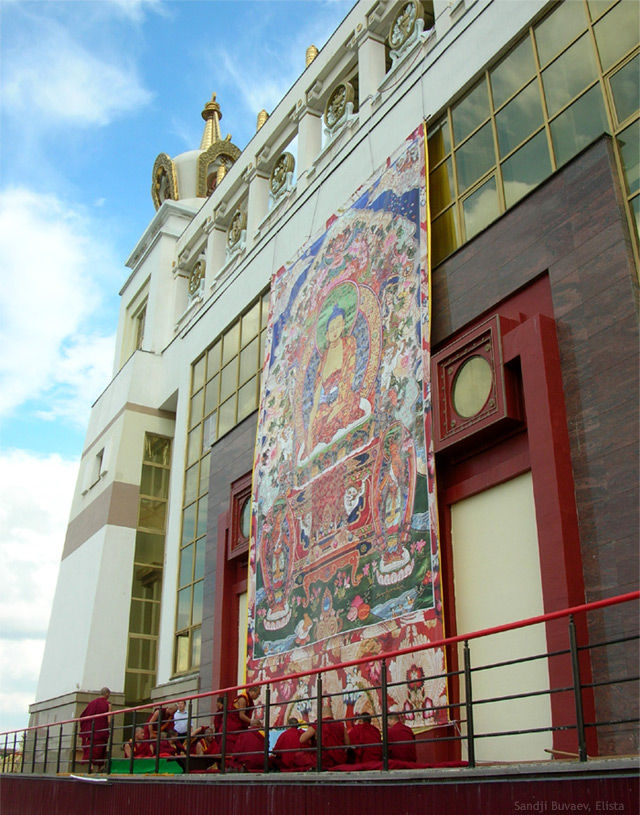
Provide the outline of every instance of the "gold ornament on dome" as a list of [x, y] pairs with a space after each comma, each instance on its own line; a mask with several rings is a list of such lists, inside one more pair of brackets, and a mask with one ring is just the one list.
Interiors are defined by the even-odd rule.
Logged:
[[305, 56], [305, 66], [308, 67], [315, 59], [318, 55], [319, 52], [317, 47], [312, 44], [306, 49]]
[[174, 163], [167, 154], [161, 153], [157, 157], [154, 163], [152, 174], [152, 186], [151, 188], [152, 200], [157, 211], [165, 200], [178, 200], [178, 195], [176, 175]]
[[227, 242], [229, 249], [237, 245], [241, 239], [243, 231], [246, 230], [247, 220], [247, 216], [242, 210], [238, 209], [233, 216], [227, 235]]
[[242, 151], [230, 141], [230, 135], [225, 140], [213, 143], [210, 147], [198, 156], [197, 197], [208, 197], [215, 187], [209, 176], [214, 175], [217, 184], [217, 173], [220, 166], [224, 165], [227, 171], [239, 157]]
[[206, 266], [205, 261], [201, 259], [194, 265], [190, 273], [188, 283], [188, 291], [190, 296], [194, 296], [199, 290], [201, 286], [201, 282], [204, 278]]
[[325, 124], [328, 128], [332, 128], [346, 115], [347, 106], [349, 102], [353, 103], [355, 99], [355, 91], [351, 82], [342, 82], [335, 87], [330, 95], [325, 108], [324, 117]]
[[271, 193], [275, 196], [284, 188], [287, 182], [287, 178], [288, 174], [293, 173], [295, 166], [295, 160], [293, 155], [288, 152], [283, 152], [279, 157], [276, 162], [271, 173], [270, 182], [270, 187]]
[[409, 0], [409, 2], [405, 2], [394, 19], [389, 32], [388, 39], [389, 46], [394, 50], [401, 48], [413, 34], [416, 26], [417, 21], [424, 18], [424, 10], [422, 4], [417, 0]]
[[269, 116], [268, 112], [264, 109], [259, 111], [257, 117], [256, 128], [256, 132], [260, 130], [268, 120]]

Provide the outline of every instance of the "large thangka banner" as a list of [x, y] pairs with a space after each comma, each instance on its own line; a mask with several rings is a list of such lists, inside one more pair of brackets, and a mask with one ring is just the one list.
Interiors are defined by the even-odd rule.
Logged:
[[[249, 586], [248, 681], [270, 678], [440, 639], [443, 634], [429, 404], [429, 284], [427, 254], [424, 135], [420, 127], [361, 189], [322, 234], [304, 246], [291, 266], [279, 270], [272, 280], [270, 324], [254, 466], [252, 537]], [[430, 708], [444, 703], [445, 681], [431, 678], [445, 670], [442, 649], [431, 650], [391, 660], [388, 681], [407, 683], [390, 688], [388, 701], [408, 710], [428, 709], [406, 717], [417, 728], [447, 719], [445, 713]], [[334, 700], [334, 716], [380, 710], [380, 694], [366, 690], [380, 681], [379, 665], [329, 672], [324, 679], [324, 692], [349, 691]], [[298, 700], [314, 693], [314, 680], [276, 687], [282, 705], [277, 720], [310, 714], [309, 705]]]

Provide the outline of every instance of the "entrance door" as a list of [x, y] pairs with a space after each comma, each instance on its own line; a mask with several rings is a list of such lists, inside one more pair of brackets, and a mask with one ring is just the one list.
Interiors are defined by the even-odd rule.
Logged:
[[[542, 585], [531, 472], [525, 473], [451, 505], [451, 537], [457, 632], [462, 634], [543, 613]], [[549, 694], [534, 697], [483, 704], [474, 707], [474, 728], [476, 734], [551, 726], [551, 707]], [[550, 683], [547, 659], [472, 673], [473, 700], [549, 689]], [[547, 646], [544, 624], [470, 641], [472, 667], [546, 652]], [[478, 739], [475, 744], [476, 758], [480, 760], [526, 760], [550, 757], [544, 750], [553, 746], [551, 732]], [[465, 699], [461, 681], [461, 702]], [[461, 649], [458, 664], [463, 665]]]

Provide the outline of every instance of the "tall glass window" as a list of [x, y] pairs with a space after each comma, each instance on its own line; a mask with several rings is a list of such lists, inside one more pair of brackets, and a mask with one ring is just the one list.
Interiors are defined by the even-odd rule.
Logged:
[[125, 705], [133, 705], [148, 701], [156, 678], [157, 643], [159, 631], [160, 606], [165, 542], [165, 527], [169, 485], [171, 440], [148, 432], [145, 436], [138, 509], [138, 520], [135, 544], [130, 610], [128, 644], [125, 678]]
[[432, 262], [434, 266], [514, 204], [604, 131], [615, 135], [615, 145], [626, 184], [630, 221], [636, 225], [640, 208], [638, 131], [639, 127], [639, 59], [638, 52], [640, 4], [635, 0], [566, 0], [528, 30], [503, 58], [490, 65], [473, 87], [442, 114], [428, 130], [429, 188], [432, 235]]
[[240, 317], [229, 326], [193, 364], [188, 428], [181, 539], [178, 572], [174, 672], [179, 675], [194, 670], [200, 665], [201, 630], [203, 603], [203, 587], [211, 445], [234, 427], [258, 407], [260, 376], [264, 356], [269, 300], [268, 290], [247, 308]]

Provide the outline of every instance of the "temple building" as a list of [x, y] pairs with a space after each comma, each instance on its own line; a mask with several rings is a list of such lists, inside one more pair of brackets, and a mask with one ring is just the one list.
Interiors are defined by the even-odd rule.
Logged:
[[[71, 718], [106, 684], [116, 707], [131, 706], [283, 675], [495, 626], [638, 589], [638, 259], [640, 224], [639, 8], [637, 0], [359, 0], [321, 50], [309, 47], [300, 76], [272, 112], [258, 111], [256, 133], [242, 150], [220, 131], [225, 99], [206, 101], [201, 146], [178, 156], [149, 156], [154, 214], [126, 262], [112, 380], [92, 407], [61, 563], [31, 725]], [[552, 751], [575, 751], [575, 735], [564, 730], [568, 702], [548, 689], [572, 683], [565, 664], [548, 659], [474, 678], [474, 697], [537, 692], [521, 704], [478, 708], [476, 730], [540, 729], [524, 738], [485, 738], [476, 751], [485, 760], [542, 759]], [[457, 678], [428, 680], [463, 663], [458, 645], [432, 650], [423, 662], [400, 657], [390, 665], [389, 701], [421, 713], [413, 728], [451, 736], [458, 724], [446, 704], [465, 699]], [[610, 691], [607, 684], [635, 660], [631, 646], [588, 659], [594, 716], [614, 723], [637, 702], [637, 686]], [[474, 665], [563, 649], [566, 625], [550, 623], [475, 641]], [[638, 633], [637, 607], [621, 605], [577, 622], [580, 643]], [[347, 671], [326, 686], [333, 694], [350, 687], [338, 713], [376, 712], [364, 670]], [[610, 726], [588, 737], [599, 755], [638, 753], [637, 728]]]

